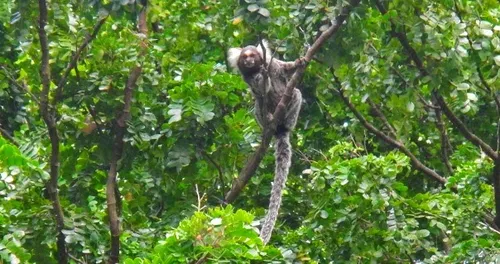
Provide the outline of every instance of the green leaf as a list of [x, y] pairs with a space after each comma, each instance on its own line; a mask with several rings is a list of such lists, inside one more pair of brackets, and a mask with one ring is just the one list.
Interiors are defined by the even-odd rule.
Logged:
[[261, 8], [256, 4], [252, 4], [248, 6], [247, 9], [248, 11], [253, 12], [257, 11]]

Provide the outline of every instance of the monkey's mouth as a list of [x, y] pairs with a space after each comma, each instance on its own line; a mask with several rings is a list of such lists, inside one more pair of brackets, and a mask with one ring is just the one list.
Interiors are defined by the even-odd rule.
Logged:
[[248, 68], [253, 68], [255, 65], [255, 61], [251, 60], [253, 61], [247, 61], [249, 60], [245, 61], [244, 60], [244, 65]]

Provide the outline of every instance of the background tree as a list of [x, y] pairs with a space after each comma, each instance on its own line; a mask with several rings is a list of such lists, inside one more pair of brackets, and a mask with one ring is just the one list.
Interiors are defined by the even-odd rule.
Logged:
[[[326, 41], [312, 58], [299, 85], [305, 100], [293, 140], [295, 152], [280, 215], [270, 246], [262, 246], [256, 229], [267, 208], [274, 161], [271, 151], [264, 152], [230, 206], [222, 207], [233, 184], [258, 148], [268, 147], [252, 114], [252, 99], [242, 79], [226, 69], [226, 49], [255, 43], [262, 37], [270, 40], [276, 56], [290, 61], [302, 56], [341, 13], [345, 1], [204, 1], [200, 0], [98, 1], [40, 0], [36, 6], [27, 2], [7, 0], [0, 3], [0, 214], [0, 259], [14, 263], [90, 263], [103, 262], [152, 263], [243, 261], [360, 262], [400, 263], [405, 262], [451, 263], [467, 261], [492, 262], [498, 261], [499, 178], [499, 144], [500, 8], [499, 1], [363, 1], [351, 11], [335, 35]], [[119, 223], [119, 238], [109, 231], [109, 222]], [[123, 154], [116, 156], [116, 142], [123, 142]], [[116, 219], [108, 210], [116, 198]], [[123, 96], [134, 87], [130, 97]]]

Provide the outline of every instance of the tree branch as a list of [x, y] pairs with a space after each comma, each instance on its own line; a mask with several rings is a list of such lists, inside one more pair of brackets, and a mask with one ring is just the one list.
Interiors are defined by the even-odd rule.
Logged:
[[[121, 200], [117, 183], [117, 169], [118, 161], [122, 158], [124, 144], [123, 139], [127, 129], [127, 123], [130, 118], [130, 113], [132, 102], [133, 91], [136, 86], [137, 81], [142, 72], [142, 66], [136, 65], [131, 69], [124, 91], [124, 103], [123, 108], [120, 114], [115, 120], [115, 129], [116, 133], [115, 137], [106, 186], [107, 211], [108, 211], [110, 231], [111, 235], [111, 247], [109, 255], [108, 263], [112, 264], [119, 263], [120, 243], [120, 229], [119, 216]], [[139, 32], [147, 37], [147, 27], [146, 23], [147, 19], [147, 1], [139, 14], [138, 23]], [[140, 42], [141, 55], [144, 56], [147, 50], [146, 38], [145, 38]]]
[[495, 161], [494, 159], [494, 166], [492, 176], [494, 191], [495, 205], [495, 209], [496, 215], [494, 219], [494, 222], [497, 228], [496, 227], [497, 231], [499, 226], [500, 228], [500, 159], [496, 159]]
[[497, 159], [499, 154], [495, 151], [486, 143], [469, 130], [467, 126], [454, 114], [445, 102], [443, 97], [435, 92], [436, 99], [441, 108], [444, 113], [448, 118], [462, 134], [468, 140], [475, 145], [481, 148], [483, 152], [485, 152], [489, 157], [493, 159]]
[[389, 134], [392, 138], [397, 139], [396, 131], [395, 130], [391, 124], [389, 122], [379, 107], [369, 98], [368, 97], [367, 101], [374, 111], [377, 117], [382, 120], [383, 123], [387, 128], [389, 130]]
[[215, 167], [218, 173], [219, 179], [221, 186], [222, 195], [224, 196], [225, 194], [225, 186], [223, 172], [221, 167], [215, 160], [210, 157], [206, 151], [202, 150], [201, 149], [201, 154]]
[[256, 151], [253, 156], [249, 159], [244, 168], [240, 173], [237, 179], [234, 180], [230, 191], [226, 194], [225, 203], [232, 203], [236, 198], [250, 179], [254, 174], [266, 151], [276, 128], [276, 124], [283, 120], [285, 116], [285, 110], [292, 97], [293, 90], [297, 85], [302, 77], [308, 64], [312, 59], [314, 55], [320, 48], [327, 39], [337, 32], [352, 10], [355, 7], [359, 4], [360, 0], [350, 0], [348, 5], [342, 9], [339, 15], [333, 21], [331, 26], [319, 36], [313, 44], [307, 51], [304, 57], [306, 64], [301, 67], [298, 67], [287, 84], [285, 92], [277, 106], [273, 115], [273, 122], [262, 132], [262, 140], [261, 144]]
[[57, 101], [61, 99], [63, 94], [63, 89], [66, 83], [67, 78], [72, 69], [76, 66], [78, 60], [82, 52], [87, 46], [97, 35], [100, 29], [105, 22], [108, 16], [104, 16], [106, 17], [101, 18], [98, 22], [94, 27], [92, 33], [88, 34], [85, 38], [81, 45], [77, 49], [74, 53], [70, 61], [65, 69], [57, 86], [56, 91], [56, 96], [54, 96], [52, 104], [55, 105], [57, 104]]
[[37, 103], [39, 106], [40, 104], [40, 103], [37, 97], [27, 89], [26, 85], [18, 83], [12, 75], [12, 74], [8, 72], [8, 71], [4, 66], [0, 65], [0, 69], [2, 69], [2, 72], [5, 77], [13, 84], [21, 90], [30, 95], [31, 99]]
[[268, 148], [271, 141], [273, 135], [272, 130], [268, 129], [264, 129], [262, 134], [262, 138], [261, 143], [255, 152], [252, 156], [247, 162], [245, 166], [237, 178], [233, 180], [232, 186], [228, 193], [226, 194], [224, 203], [228, 204], [234, 202], [234, 201], [248, 182], [249, 180], [254, 174], [258, 166], [262, 160]]
[[47, 24], [48, 16], [47, 4], [45, 0], [39, 0], [39, 27], [38, 32], [42, 56], [41, 58], [40, 73], [42, 81], [42, 90], [40, 96], [40, 113], [47, 127], [51, 144], [50, 169], [50, 179], [46, 184], [50, 199], [52, 203], [53, 211], [56, 223], [57, 239], [57, 256], [58, 263], [63, 264], [68, 263], [68, 254], [65, 240], [65, 236], [62, 232], [64, 228], [64, 216], [58, 193], [58, 182], [60, 161], [59, 144], [59, 137], [56, 125], [55, 117], [48, 110], [49, 108], [48, 97], [50, 89], [50, 72], [49, 57], [48, 38], [45, 29]]
[[1, 127], [1, 124], [0, 127], [0, 134], [6, 139], [14, 145], [18, 147], [19, 147], [19, 143], [11, 136], [9, 132]]
[[454, 170], [450, 161], [449, 160], [449, 153], [450, 155], [452, 149], [443, 120], [442, 119], [442, 114], [441, 109], [435, 107], [434, 111], [436, 118], [436, 128], [437, 126], [439, 133], [440, 131], [441, 151], [441, 158], [447, 169], [449, 173], [449, 174], [453, 174]]

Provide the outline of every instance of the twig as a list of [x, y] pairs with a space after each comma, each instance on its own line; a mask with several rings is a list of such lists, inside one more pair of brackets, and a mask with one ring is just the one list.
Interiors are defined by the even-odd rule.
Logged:
[[83, 261], [79, 259], [78, 259], [72, 255], [68, 253], [68, 255], [70, 258], [78, 263], [82, 264], [86, 264], [87, 263]]
[[467, 126], [455, 115], [447, 105], [442, 96], [436, 93], [435, 92], [436, 99], [442, 110], [448, 118], [462, 134], [466, 138], [472, 143], [477, 146], [481, 148], [487, 155], [493, 159], [497, 159], [498, 155], [496, 151], [493, 150], [490, 146], [469, 130]]
[[[480, 80], [481, 84], [484, 86], [485, 90], [491, 94], [495, 102], [497, 109], [497, 113], [500, 114], [500, 101], [498, 97], [493, 91], [489, 84], [487, 83], [481, 70], [480, 65], [476, 62], [479, 60], [473, 60], [476, 67], [476, 71]], [[473, 47], [473, 43], [470, 37], [470, 35], [468, 31], [465, 32], [467, 33], [466, 38], [472, 50], [473, 55], [479, 58], [479, 56], [476, 51], [476, 50], [471, 47]], [[461, 23], [465, 23], [464, 22], [462, 18], [461, 12], [456, 1], [456, 0], [454, 2], [455, 12], [457, 15]]]
[[90, 105], [89, 104], [88, 109], [93, 121], [96, 125], [99, 134], [102, 134], [103, 130], [101, 124], [102, 122], [99, 117], [98, 117], [94, 107]]
[[19, 147], [19, 143], [9, 134], [9, 132], [2, 128], [0, 124], [0, 134], [6, 139], [14, 145], [18, 147]]
[[210, 253], [205, 253], [202, 257], [195, 262], [193, 263], [196, 264], [200, 264], [204, 263], [208, 260], [209, 254]]
[[219, 180], [221, 185], [222, 197], [226, 194], [225, 189], [224, 177], [223, 172], [221, 166], [217, 163], [210, 157], [206, 151], [202, 150], [201, 153], [216, 169], [218, 172]]
[[205, 193], [201, 196], [200, 197], [198, 186], [199, 185], [195, 184], [195, 191], [197, 195], [197, 208], [196, 206], [197, 211], [201, 211], [207, 206], [202, 206], [202, 203], [204, 199], [206, 194]]
[[30, 95], [31, 99], [37, 103], [37, 104], [41, 104], [40, 103], [37, 97], [32, 93], [28, 90], [25, 84], [19, 84], [12, 75], [12, 74], [8, 72], [8, 71], [4, 66], [0, 66], [0, 67], [2, 70], [3, 75], [7, 78], [17, 87], [21, 90]]

